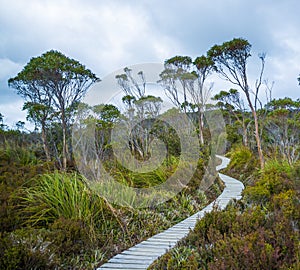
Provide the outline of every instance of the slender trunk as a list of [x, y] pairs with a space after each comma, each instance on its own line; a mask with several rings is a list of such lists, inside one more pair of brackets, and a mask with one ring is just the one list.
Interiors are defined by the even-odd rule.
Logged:
[[[239, 117], [235, 112], [234, 110], [229, 111], [234, 115], [239, 124], [242, 126], [243, 134], [242, 133], [243, 141], [243, 145], [246, 147], [248, 147], [248, 141], [247, 128], [245, 122], [245, 118], [243, 114], [242, 117], [242, 121]], [[231, 117], [229, 114], [230, 124], [231, 125], [232, 125], [231, 121]]]
[[186, 114], [187, 113], [186, 108], [187, 102], [186, 89], [185, 84], [186, 83], [182, 82], [183, 89], [184, 101], [184, 113]]
[[265, 161], [264, 163], [264, 158], [262, 150], [261, 142], [260, 137], [258, 120], [257, 113], [251, 101], [249, 94], [249, 90], [245, 90], [247, 91], [244, 91], [246, 95], [247, 101], [251, 110], [254, 119], [255, 129], [255, 135], [257, 147], [260, 163], [261, 170], [262, 169], [264, 169]]
[[255, 125], [255, 135], [257, 146], [259, 157], [261, 168], [262, 169], [264, 169], [264, 158], [262, 150], [260, 137], [259, 134], [259, 128], [257, 114], [253, 107], [251, 108], [254, 119]]
[[63, 142], [62, 149], [63, 147], [62, 152], [62, 160], [63, 170], [66, 170], [67, 166], [67, 146], [66, 129], [66, 121], [64, 111], [62, 113], [62, 136], [63, 141], [62, 144]]
[[49, 161], [51, 161], [51, 157], [49, 148], [46, 135], [46, 131], [45, 124], [42, 124], [42, 138], [43, 148], [46, 156], [46, 160]]
[[248, 147], [248, 142], [247, 129], [245, 124], [245, 120], [243, 118], [242, 122], [243, 134], [243, 138], [244, 146], [247, 147]]
[[199, 136], [200, 144], [203, 145], [204, 145], [204, 141], [203, 128], [203, 114], [200, 109], [201, 108], [198, 108], [199, 112]]
[[50, 138], [49, 142], [50, 142], [53, 148], [53, 156], [56, 160], [59, 166], [59, 168], [62, 168], [61, 158], [59, 154], [59, 152], [57, 148], [57, 144], [56, 144], [55, 140], [52, 135], [53, 131], [51, 131], [50, 133], [49, 131]]

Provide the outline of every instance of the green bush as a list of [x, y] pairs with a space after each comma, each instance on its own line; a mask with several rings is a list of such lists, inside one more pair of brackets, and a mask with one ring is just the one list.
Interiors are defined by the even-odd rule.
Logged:
[[61, 217], [54, 222], [50, 227], [50, 231], [48, 235], [48, 238], [52, 245], [55, 250], [55, 252], [59, 257], [64, 258], [85, 252], [89, 250], [93, 247], [89, 234], [89, 230], [84, 223], [80, 220], [68, 219]]
[[142, 188], [146, 188], [156, 186], [166, 181], [177, 169], [179, 161], [177, 157], [172, 156], [169, 160], [164, 160], [161, 165], [154, 170], [150, 168], [150, 171], [146, 173], [138, 172], [134, 172], [130, 170], [123, 166], [118, 161], [114, 160], [105, 161], [104, 164], [105, 170], [109, 172], [112, 177], [117, 181], [123, 184], [125, 184], [131, 187]]
[[280, 162], [276, 160], [270, 160], [266, 162], [264, 170], [261, 173], [258, 179], [253, 186], [247, 187], [244, 192], [245, 200], [252, 203], [265, 204], [270, 201], [273, 196], [282, 192], [285, 192], [289, 190], [294, 190], [295, 186], [292, 177], [293, 173], [293, 169], [288, 163], [284, 161]]
[[[266, 164], [265, 169], [258, 174], [253, 174], [256, 178], [253, 185], [245, 188], [243, 201], [230, 203], [224, 211], [215, 210], [207, 214], [197, 222], [194, 230], [177, 246], [175, 250], [168, 253], [152, 265], [150, 269], [277, 269], [299, 269], [299, 256], [300, 252], [299, 237], [300, 204], [299, 197], [299, 191], [297, 187], [297, 167], [290, 167], [287, 163], [274, 160], [269, 160]], [[244, 151], [243, 155], [238, 155], [234, 160], [238, 157], [242, 160], [251, 160], [251, 156]], [[188, 256], [184, 249], [188, 249], [190, 255]], [[236, 169], [232, 167], [232, 172]]]
[[54, 269], [56, 256], [51, 249], [49, 244], [52, 244], [45, 239], [45, 231], [37, 230], [26, 228], [27, 229], [17, 230], [12, 233], [0, 233], [0, 269], [9, 269], [13, 270], [20, 269]]
[[234, 149], [234, 150], [230, 152], [229, 157], [230, 155], [230, 162], [228, 166], [224, 171], [224, 173], [236, 178], [240, 180], [245, 183], [249, 183], [250, 178], [256, 171], [259, 166], [258, 160], [252, 152], [247, 148], [243, 146], [239, 146]]
[[[150, 269], [250, 269], [286, 269], [290, 266], [297, 264], [297, 254], [299, 254], [299, 232], [293, 229], [293, 224], [279, 212], [269, 213], [259, 207], [249, 209], [241, 214], [241, 208], [231, 205], [227, 210], [219, 211], [214, 211], [205, 215], [197, 224], [194, 230], [179, 245], [176, 249], [169, 252], [152, 265]], [[184, 251], [188, 248], [188, 253]]]
[[22, 223], [20, 217], [24, 215], [18, 211], [19, 206], [20, 202], [19, 196], [22, 191], [23, 190], [33, 185], [32, 179], [43, 173], [53, 170], [54, 165], [50, 162], [49, 163], [21, 162], [18, 158], [13, 155], [8, 156], [6, 151], [2, 149], [0, 151], [0, 231], [13, 231], [14, 229], [21, 228]]

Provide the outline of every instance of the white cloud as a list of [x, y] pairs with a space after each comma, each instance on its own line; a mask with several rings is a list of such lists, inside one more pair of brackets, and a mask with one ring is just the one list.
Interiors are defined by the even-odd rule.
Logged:
[[[26, 112], [24, 111], [22, 111], [23, 104], [22, 100], [18, 100], [16, 101], [12, 101], [11, 103], [3, 105], [0, 104], [0, 111], [3, 116], [4, 114], [4, 124], [8, 124], [11, 127], [15, 125], [18, 121], [24, 121], [26, 118]], [[31, 126], [33, 125], [29, 124], [26, 120], [27, 125]]]
[[19, 72], [22, 67], [22, 65], [14, 62], [9, 59], [1, 59], [0, 57], [0, 80], [7, 80], [11, 75], [16, 73]]
[[[40, 55], [49, 49], [56, 49], [81, 62], [102, 78], [118, 69], [135, 64], [154, 62], [162, 63], [166, 59], [176, 55], [190, 55], [194, 57], [204, 53], [213, 45], [235, 37], [243, 37], [249, 40], [253, 45], [253, 60], [257, 52], [267, 51], [266, 76], [270, 81], [275, 81], [274, 94], [281, 96], [288, 95], [297, 98], [299, 89], [296, 79], [300, 72], [300, 49], [299, 28], [300, 20], [298, 15], [299, 5], [299, 0], [271, 1], [272, 0], [245, 2], [236, 0], [224, 1], [220, 0], [206, 1], [176, 1], [171, 4], [166, 1], [140, 1], [54, 0], [20, 0], [10, 1], [0, 0], [0, 87], [7, 87], [7, 78], [15, 76], [32, 57]], [[0, 103], [12, 106], [8, 97], [12, 91], [5, 88], [1, 93]], [[250, 81], [257, 77], [258, 66], [249, 67]], [[228, 89], [227, 85], [222, 81], [215, 83], [215, 90]], [[23, 114], [16, 114], [12, 108], [4, 112], [16, 115], [15, 120]], [[3, 108], [3, 104], [0, 110], [4, 115]], [[11, 100], [16, 100], [14, 95]]]
[[18, 1], [13, 4], [8, 5], [3, 8], [0, 15], [5, 14], [2, 20], [12, 22], [10, 30], [11, 34], [4, 37], [4, 41], [7, 45], [13, 43], [16, 47], [26, 43], [25, 51], [29, 48], [35, 48], [35, 54], [39, 54], [52, 48], [60, 50], [73, 57], [77, 56], [82, 60], [86, 62], [85, 64], [93, 67], [98, 72], [110, 72], [121, 67], [139, 62], [150, 61], [161, 61], [161, 58], [171, 54], [173, 50], [180, 47], [177, 41], [170, 36], [162, 35], [159, 30], [153, 26], [147, 10], [143, 7], [131, 5], [127, 3], [114, 1], [104, 2], [55, 1]]

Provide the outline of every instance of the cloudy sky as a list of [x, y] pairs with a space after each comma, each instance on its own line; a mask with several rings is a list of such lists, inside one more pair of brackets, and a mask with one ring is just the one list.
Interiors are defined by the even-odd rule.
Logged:
[[[235, 37], [242, 37], [248, 40], [252, 45], [252, 58], [249, 64], [249, 77], [254, 81], [258, 73], [259, 63], [257, 56], [260, 52], [267, 52], [265, 76], [270, 82], [274, 81], [273, 96], [278, 97], [290, 96], [295, 99], [300, 97], [300, 87], [297, 82], [297, 78], [300, 72], [300, 18], [299, 13], [300, 7], [299, 0], [254, 0], [250, 1], [236, 0], [177, 0], [173, 1], [153, 0], [130, 1], [114, 0], [0, 0], [0, 111], [5, 117], [5, 122], [11, 126], [19, 120], [25, 120], [26, 113], [21, 111], [23, 101], [15, 94], [14, 90], [7, 87], [7, 80], [17, 74], [32, 57], [38, 56], [51, 49], [55, 49], [74, 59], [78, 60], [89, 68], [101, 78], [105, 78], [109, 74], [126, 66], [145, 63], [162, 63], [166, 59], [176, 55], [188, 55], [194, 57], [204, 54], [212, 45], [222, 43]], [[215, 91], [224, 90], [222, 83], [216, 78]]]

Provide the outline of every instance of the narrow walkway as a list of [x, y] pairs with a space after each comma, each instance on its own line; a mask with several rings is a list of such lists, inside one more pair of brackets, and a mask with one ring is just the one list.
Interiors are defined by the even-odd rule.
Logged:
[[[99, 268], [96, 270], [116, 270], [120, 269], [125, 270], [145, 270], [159, 257], [166, 253], [170, 249], [174, 247], [176, 243], [187, 235], [191, 229], [194, 229], [197, 220], [203, 217], [206, 212], [210, 212], [217, 203], [220, 209], [224, 209], [231, 199], [240, 199], [242, 190], [244, 189], [244, 185], [239, 181], [223, 174], [219, 173], [220, 178], [224, 182], [225, 186], [224, 190], [218, 198], [203, 209], [192, 216], [188, 218], [168, 229], [126, 250], [110, 259], [110, 260]], [[217, 156], [222, 160], [222, 164], [216, 167], [218, 171], [226, 167], [229, 163], [229, 159], [221, 156]]]

